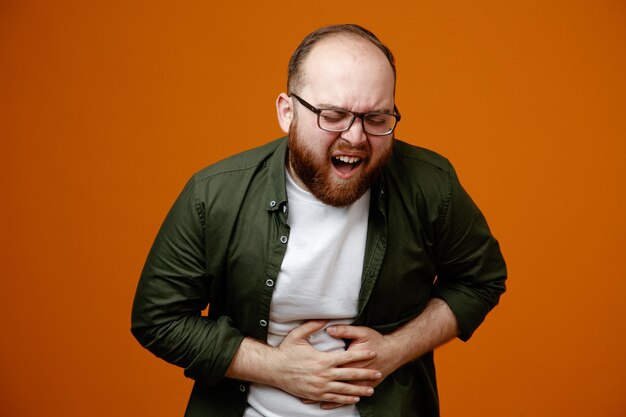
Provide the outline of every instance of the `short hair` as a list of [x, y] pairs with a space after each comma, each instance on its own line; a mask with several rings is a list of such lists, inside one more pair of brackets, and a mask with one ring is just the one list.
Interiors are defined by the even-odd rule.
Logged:
[[362, 38], [370, 42], [383, 52], [391, 66], [395, 85], [396, 73], [395, 62], [394, 57], [390, 49], [385, 45], [370, 31], [356, 24], [339, 24], [322, 27], [307, 35], [296, 49], [290, 59], [288, 66], [288, 78], [287, 83], [288, 93], [296, 92], [303, 82], [303, 75], [301, 69], [303, 63], [315, 45], [321, 40], [334, 35], [349, 35]]

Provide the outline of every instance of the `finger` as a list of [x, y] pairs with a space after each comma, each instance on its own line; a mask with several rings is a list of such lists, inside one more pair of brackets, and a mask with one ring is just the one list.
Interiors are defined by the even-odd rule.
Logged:
[[331, 402], [321, 402], [320, 404], [320, 408], [326, 410], [330, 410], [343, 406], [344, 404], [335, 403]]
[[304, 398], [300, 398], [301, 402], [305, 404], [312, 404], [317, 402], [319, 401]]
[[354, 404], [360, 401], [360, 397], [356, 396], [349, 396], [334, 394], [326, 394], [322, 400], [322, 402], [329, 403], [336, 403], [341, 405], [345, 405]]
[[305, 339], [312, 334], [322, 329], [328, 322], [324, 320], [312, 320], [306, 322], [290, 331], [287, 337], [294, 339]]
[[360, 326], [340, 325], [333, 325], [335, 326], [330, 326], [325, 330], [328, 334], [336, 338], [351, 339], [356, 339], [363, 338], [367, 337], [369, 328], [364, 327]]
[[379, 380], [369, 380], [351, 381], [350, 383], [357, 385], [368, 386], [374, 388], [379, 384], [382, 378], [377, 379]]
[[376, 357], [376, 352], [369, 350], [356, 350], [350, 350], [338, 352], [334, 352], [330, 354], [330, 358], [334, 366], [338, 366], [347, 364], [355, 362], [368, 361]]
[[343, 396], [360, 397], [369, 396], [373, 395], [374, 391], [373, 387], [362, 385], [353, 384], [345, 382], [338, 381], [328, 384], [327, 392], [321, 399], [322, 401], [333, 402], [342, 402], [335, 399], [328, 397], [339, 396]]
[[[366, 381], [376, 381], [382, 378], [382, 373], [376, 370], [357, 368], [337, 368], [333, 371], [332, 376], [333, 380], [338, 381], [351, 381], [350, 385], [369, 385], [364, 383]], [[357, 381], [359, 382], [352, 382]]]

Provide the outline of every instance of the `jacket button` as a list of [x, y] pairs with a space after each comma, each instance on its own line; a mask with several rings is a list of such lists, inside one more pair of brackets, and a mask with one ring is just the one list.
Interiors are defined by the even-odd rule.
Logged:
[[266, 280], [266, 284], [268, 287], [272, 287], [274, 285], [274, 281], [272, 279], [268, 279]]
[[243, 385], [239, 385], [239, 389], [241, 392], [245, 392], [246, 391], [246, 387]]
[[275, 202], [277, 201], [272, 200], [270, 203], [271, 208], [272, 207], [275, 207], [277, 203]]
[[266, 327], [267, 325], [267, 321], [265, 320], [260, 320], [259, 324], [263, 327]]
[[280, 241], [284, 244], [287, 243], [288, 240], [286, 236], [285, 237], [284, 235], [280, 237]]

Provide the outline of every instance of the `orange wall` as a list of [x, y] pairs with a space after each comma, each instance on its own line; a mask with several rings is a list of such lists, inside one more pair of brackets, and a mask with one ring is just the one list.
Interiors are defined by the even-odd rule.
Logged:
[[0, 414], [4, 416], [181, 416], [191, 384], [179, 370], [156, 359], [136, 343], [129, 333], [130, 308], [140, 269], [162, 218], [190, 174], [221, 158], [280, 136], [272, 103], [284, 86], [287, 59], [301, 38], [319, 25], [351, 21], [367, 26], [391, 46], [397, 57], [399, 75], [397, 101], [403, 115], [397, 137], [445, 153], [455, 164], [463, 182], [485, 212], [510, 264], [509, 292], [470, 343], [452, 342], [437, 354], [443, 416], [553, 417], [617, 416], [626, 414], [626, 366], [624, 353], [626, 210], [624, 193], [626, 142], [626, 6], [623, 1], [464, 1], [370, 2], [253, 2], [225, 2], [83, 1], [5, 1], [0, 4], [0, 114], [2, 210], [2, 281], [0, 363]]

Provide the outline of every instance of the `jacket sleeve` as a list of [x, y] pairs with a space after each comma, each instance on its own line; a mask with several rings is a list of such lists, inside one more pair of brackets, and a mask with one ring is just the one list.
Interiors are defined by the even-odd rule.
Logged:
[[460, 328], [460, 339], [467, 341], [491, 309], [497, 305], [501, 294], [505, 291], [506, 266], [497, 241], [492, 235], [483, 215], [460, 184], [452, 166], [449, 173], [449, 184], [446, 198], [441, 209], [439, 220], [436, 226], [437, 233], [436, 250], [438, 269], [432, 295], [446, 301], [455, 315]]
[[206, 273], [205, 248], [204, 206], [197, 200], [195, 179], [191, 178], [169, 212], [160, 229], [151, 249], [140, 277], [132, 309], [131, 330], [140, 344], [157, 356], [169, 362], [184, 368], [186, 376], [213, 386], [222, 379], [244, 335], [232, 327], [229, 317], [220, 317], [212, 321], [200, 313], [208, 304], [211, 279]]

